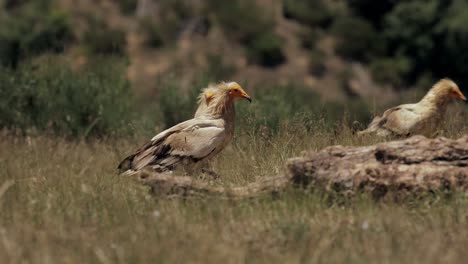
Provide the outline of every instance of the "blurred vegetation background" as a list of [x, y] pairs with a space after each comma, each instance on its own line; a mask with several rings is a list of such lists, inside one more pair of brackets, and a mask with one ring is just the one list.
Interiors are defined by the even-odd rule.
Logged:
[[210, 82], [234, 79], [253, 95], [254, 103], [250, 106], [240, 103], [240, 128], [271, 133], [292, 120], [321, 122], [330, 130], [356, 120], [365, 124], [374, 113], [405, 98], [415, 100], [425, 92], [437, 78], [452, 77], [463, 90], [468, 82], [467, 48], [468, 44], [468, 3], [463, 0], [412, 0], [406, 1], [384, 0], [380, 1], [364, 0], [236, 0], [225, 2], [213, 0], [116, 0], [112, 1], [32, 0], [0, 0], [0, 127], [22, 134], [41, 132], [77, 137], [102, 137], [149, 133], [189, 118], [194, 112], [198, 91]]

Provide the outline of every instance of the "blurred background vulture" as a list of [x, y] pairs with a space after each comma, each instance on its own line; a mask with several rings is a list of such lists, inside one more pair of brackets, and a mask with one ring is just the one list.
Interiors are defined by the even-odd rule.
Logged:
[[449, 79], [445, 78], [438, 81], [418, 103], [412, 104], [403, 104], [386, 110], [381, 117], [376, 116], [366, 129], [357, 134], [375, 133], [380, 136], [388, 136], [392, 135], [401, 136], [407, 136], [416, 134], [420, 134], [428, 136], [434, 135], [437, 131], [439, 125], [444, 116], [448, 104], [452, 98], [458, 98], [466, 101], [466, 98], [460, 90], [456, 83]]

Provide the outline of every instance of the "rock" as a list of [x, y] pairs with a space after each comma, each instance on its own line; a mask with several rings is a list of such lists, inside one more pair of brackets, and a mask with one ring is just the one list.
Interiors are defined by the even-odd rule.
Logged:
[[375, 198], [381, 198], [389, 194], [396, 197], [424, 193], [432, 191], [468, 191], [468, 135], [456, 140], [444, 138], [430, 139], [421, 136], [417, 136], [403, 140], [387, 142], [374, 145], [357, 147], [331, 146], [319, 151], [305, 151], [301, 157], [293, 158], [287, 161], [288, 174], [284, 175], [266, 177], [248, 185], [230, 188], [212, 186], [207, 182], [199, 180], [189, 176], [178, 176], [171, 174], [163, 174], [146, 171], [138, 175], [138, 180], [144, 184], [151, 186], [151, 193], [158, 196], [181, 196], [186, 197], [197, 196], [202, 197], [211, 196], [229, 198], [248, 198], [261, 195], [277, 193], [289, 187], [298, 188], [308, 188], [346, 195], [353, 195], [359, 193], [370, 193]]
[[292, 181], [304, 185], [310, 185], [330, 191], [336, 191], [346, 193], [369, 192], [378, 197], [384, 196], [389, 192], [405, 193], [412, 192], [444, 190], [457, 190], [466, 191], [468, 187], [468, 135], [456, 140], [444, 138], [428, 139], [422, 136], [417, 136], [404, 140], [388, 142], [370, 146], [354, 147], [332, 146], [317, 152], [305, 152], [302, 157], [290, 159], [287, 164]]

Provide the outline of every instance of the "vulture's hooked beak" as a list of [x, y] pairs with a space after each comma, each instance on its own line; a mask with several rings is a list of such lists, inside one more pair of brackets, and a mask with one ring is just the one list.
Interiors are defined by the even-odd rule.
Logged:
[[250, 104], [252, 101], [251, 97], [246, 93], [244, 93], [246, 92], [242, 93], [242, 98], [243, 98], [249, 101]]
[[464, 100], [466, 103], [467, 99], [461, 92], [461, 96], [460, 99]]
[[457, 98], [462, 100], [466, 102], [467, 100], [467, 99], [464, 95], [459, 88], [455, 88], [457, 89], [453, 90], [450, 96], [452, 98]]
[[467, 100], [467, 99], [463, 94], [461, 91], [457, 91], [457, 94], [460, 99], [466, 102]]

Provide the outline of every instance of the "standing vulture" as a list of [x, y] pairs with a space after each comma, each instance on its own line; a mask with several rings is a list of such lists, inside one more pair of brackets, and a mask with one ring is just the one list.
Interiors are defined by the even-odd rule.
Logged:
[[240, 85], [235, 82], [223, 83], [211, 86], [202, 91], [199, 110], [194, 118], [178, 124], [158, 134], [134, 153], [124, 159], [118, 166], [120, 173], [127, 174], [132, 174], [148, 167], [156, 171], [174, 170], [180, 166], [187, 170], [195, 164], [209, 159], [223, 150], [226, 145], [232, 140], [234, 133], [234, 124], [235, 118], [234, 99], [239, 98], [243, 98], [251, 101], [250, 97], [243, 89]]

